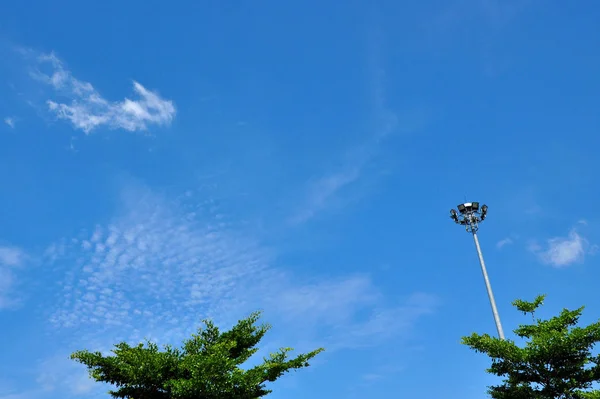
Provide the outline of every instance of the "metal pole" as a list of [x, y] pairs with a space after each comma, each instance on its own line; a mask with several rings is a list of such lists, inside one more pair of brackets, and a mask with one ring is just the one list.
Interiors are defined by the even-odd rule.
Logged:
[[477, 235], [475, 231], [473, 231], [473, 236], [476, 248], [480, 263], [481, 268], [487, 291], [495, 322], [498, 334], [500, 339], [504, 340], [505, 338], [496, 304], [487, 272], [484, 260], [482, 253]]

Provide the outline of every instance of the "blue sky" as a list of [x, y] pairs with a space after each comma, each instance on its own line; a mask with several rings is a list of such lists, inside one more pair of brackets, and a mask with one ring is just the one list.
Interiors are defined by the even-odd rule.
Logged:
[[407, 2], [375, 1], [238, 2], [227, 5], [215, 2], [106, 1], [96, 4], [71, 0], [49, 2], [24, 0], [3, 5], [0, 15], [0, 317], [2, 343], [0, 375], [0, 399], [105, 397], [107, 388], [88, 381], [84, 368], [66, 357], [81, 348], [105, 350], [120, 340], [137, 342], [145, 336], [160, 343], [178, 343], [209, 317], [225, 328], [257, 308], [274, 327], [263, 343], [265, 351], [288, 345], [304, 351], [322, 345], [328, 349], [310, 368], [277, 381], [272, 398], [388, 398], [392, 396], [459, 399], [480, 398], [493, 379], [484, 373], [488, 360], [459, 344], [460, 337], [475, 332], [496, 333], [471, 238], [448, 218], [448, 209], [467, 199], [488, 203], [490, 212], [479, 234], [506, 333], [527, 320], [510, 307], [511, 300], [549, 294], [542, 316], [552, 315], [563, 307], [588, 306], [583, 322], [593, 320], [600, 312], [597, 294], [600, 213], [598, 209], [600, 55], [600, 6], [595, 2], [464, 0]]

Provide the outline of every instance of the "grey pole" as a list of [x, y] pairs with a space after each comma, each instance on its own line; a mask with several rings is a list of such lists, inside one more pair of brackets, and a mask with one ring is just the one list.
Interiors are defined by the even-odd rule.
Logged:
[[487, 292], [492, 310], [493, 315], [497, 330], [499, 338], [504, 341], [505, 338], [504, 333], [495, 301], [490, 281], [487, 272], [484, 260], [480, 246], [477, 234], [474, 230], [473, 232], [473, 236], [482, 272], [486, 287]]

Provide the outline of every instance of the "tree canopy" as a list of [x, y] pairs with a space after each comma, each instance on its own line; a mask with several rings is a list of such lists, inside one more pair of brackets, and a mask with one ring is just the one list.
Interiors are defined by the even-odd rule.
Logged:
[[240, 320], [230, 331], [222, 332], [210, 321], [204, 320], [204, 327], [183, 343], [181, 349], [166, 345], [161, 351], [157, 344], [149, 342], [135, 346], [131, 346], [124, 342], [116, 344], [111, 356], [103, 356], [100, 352], [78, 351], [72, 354], [71, 358], [87, 366], [91, 377], [99, 382], [105, 382], [116, 386], [116, 390], [108, 391], [115, 398], [148, 399], [257, 399], [272, 392], [266, 388], [265, 383], [274, 381], [290, 370], [309, 367], [308, 361], [321, 352], [322, 348], [289, 359], [290, 348], [283, 348], [264, 359], [261, 364], [247, 369], [240, 368], [258, 350], [256, 346], [270, 328], [268, 324], [256, 325], [260, 317], [260, 312], [254, 312], [246, 319]]
[[487, 335], [472, 334], [461, 341], [473, 350], [487, 354], [493, 360], [488, 372], [504, 378], [502, 384], [489, 387], [488, 393], [495, 399], [600, 399], [600, 390], [594, 388], [594, 383], [600, 382], [600, 356], [593, 352], [595, 344], [600, 341], [600, 321], [584, 327], [577, 326], [584, 307], [573, 310], [563, 309], [559, 315], [546, 320], [536, 319], [535, 312], [543, 303], [545, 296], [540, 295], [531, 302], [520, 300], [513, 301], [513, 306], [525, 314], [530, 314], [533, 320], [532, 324], [521, 325], [513, 331], [516, 336], [526, 341], [525, 345], [521, 347], [511, 340], [503, 340]]

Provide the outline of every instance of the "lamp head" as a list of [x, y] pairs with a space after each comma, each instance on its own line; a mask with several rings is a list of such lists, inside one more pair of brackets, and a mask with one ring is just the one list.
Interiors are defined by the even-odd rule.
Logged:
[[487, 216], [488, 206], [484, 204], [481, 208], [481, 219], [483, 222]]
[[459, 222], [458, 218], [458, 214], [457, 214], [456, 210], [452, 209], [450, 211], [451, 216], [450, 217], [457, 223]]

